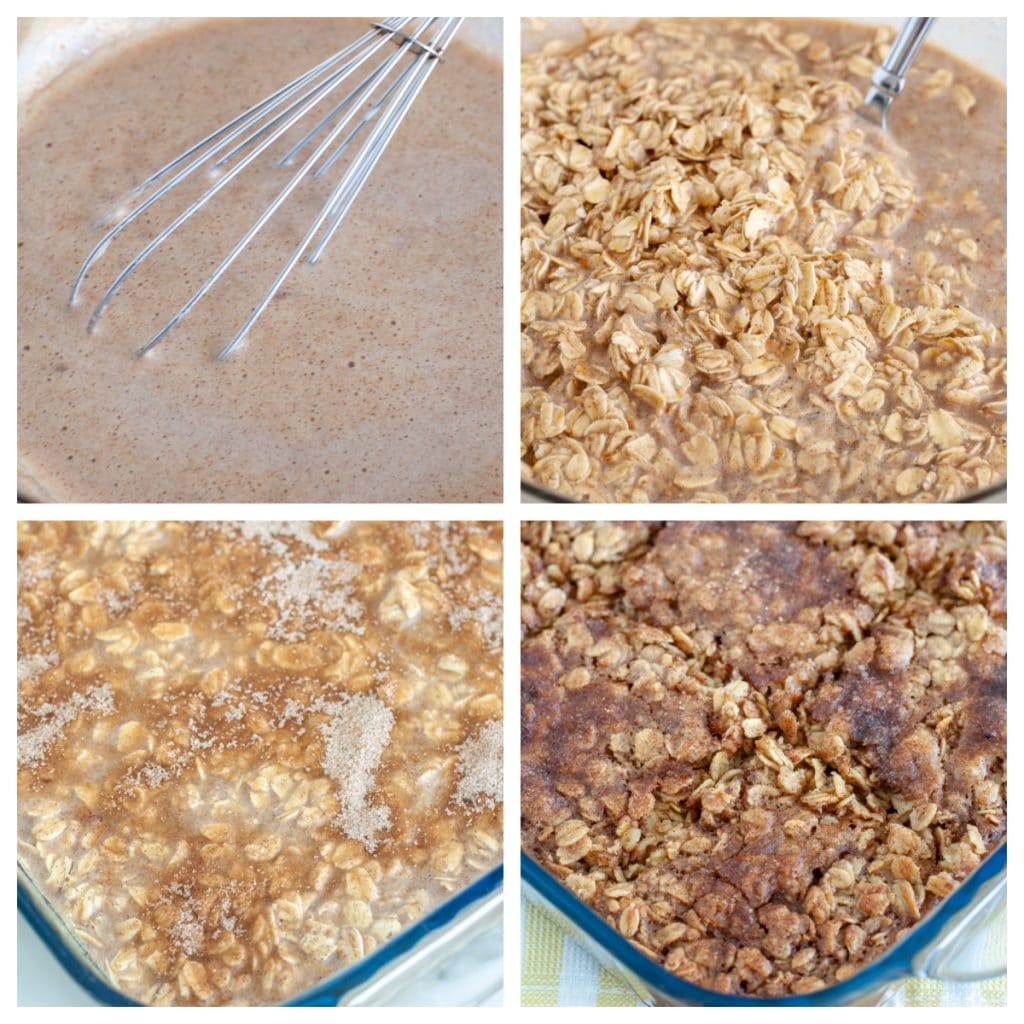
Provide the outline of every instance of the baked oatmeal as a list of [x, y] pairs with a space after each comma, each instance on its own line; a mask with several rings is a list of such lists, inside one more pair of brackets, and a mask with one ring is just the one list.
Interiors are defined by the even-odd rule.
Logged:
[[522, 841], [526, 851], [635, 945], [678, 977], [720, 993], [765, 997], [809, 993], [848, 978], [889, 948], [959, 884], [1006, 836], [1006, 533], [1001, 523], [734, 523], [656, 524], [531, 523], [523, 527], [522, 762]]
[[98, 972], [122, 993], [147, 1004], [252, 1005], [286, 1001], [372, 952], [499, 861], [501, 853], [501, 525], [489, 523], [33, 523], [21, 523], [19, 535], [18, 796], [19, 861], [36, 888], [51, 903]]
[[627, 33], [593, 29], [583, 43], [556, 42], [522, 59], [522, 339], [521, 452], [524, 479], [573, 498], [597, 501], [932, 501], [960, 499], [1005, 479], [1006, 325], [1006, 86], [939, 49], [925, 45], [884, 134], [855, 113], [892, 37], [891, 29], [813, 20], [686, 19], [643, 23]]

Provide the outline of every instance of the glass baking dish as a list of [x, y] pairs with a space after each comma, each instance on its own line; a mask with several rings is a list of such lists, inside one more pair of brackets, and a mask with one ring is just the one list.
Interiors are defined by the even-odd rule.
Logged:
[[[928, 37], [930, 42], [1005, 82], [1007, 73], [1006, 20], [999, 18], [938, 18]], [[552, 39], [583, 39], [580, 18], [524, 18], [522, 29], [522, 54], [532, 53]], [[521, 496], [525, 502], [576, 503], [580, 500], [556, 492], [530, 479], [525, 466], [521, 468]], [[1006, 503], [1007, 498], [1006, 481], [961, 497], [958, 502]], [[837, 20], [898, 27], [902, 18], [843, 18]], [[642, 19], [634, 18], [602, 18], [602, 23], [613, 29], [628, 29]]]
[[[369, 955], [280, 1005], [293, 1006], [355, 1006], [386, 1005], [394, 993], [426, 974], [501, 921], [503, 867], [499, 864]], [[20, 913], [69, 974], [95, 1001], [112, 1006], [142, 1006], [108, 984], [100, 967], [77, 941], [19, 863], [17, 900]]]
[[701, 1006], [842, 1006], [883, 1004], [911, 977], [967, 982], [984, 980], [1006, 973], [1005, 963], [972, 970], [962, 966], [971, 943], [1006, 909], [1006, 846], [1005, 841], [948, 897], [940, 903], [899, 942], [851, 978], [808, 995], [768, 999], [720, 995], [680, 979], [639, 950], [524, 852], [520, 855], [524, 893], [544, 906], [603, 966], [630, 985], [643, 1001], [651, 1005]]

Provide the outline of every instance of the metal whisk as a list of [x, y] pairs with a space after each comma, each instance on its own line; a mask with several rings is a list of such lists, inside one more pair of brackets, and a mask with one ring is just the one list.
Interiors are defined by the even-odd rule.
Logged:
[[[217, 358], [224, 359], [239, 345], [302, 257], [315, 264], [340, 225], [404, 117], [464, 18], [391, 18], [373, 25], [359, 39], [264, 99], [186, 150], [137, 186], [127, 200], [134, 208], [109, 228], [86, 259], [73, 284], [70, 303], [75, 304], [86, 275], [110, 243], [174, 187], [204, 167], [222, 173], [210, 187], [149, 241], [113, 280], [89, 320], [90, 333], [122, 284], [155, 250], [294, 125], [383, 49], [385, 57], [276, 162], [286, 166], [322, 135], [310, 154], [261, 215], [174, 316], [137, 352], [141, 356], [152, 350], [187, 316], [306, 177], [319, 178], [330, 169], [365, 128], [374, 124], [333, 192], [267, 292]], [[124, 207], [123, 202], [101, 220], [100, 227], [112, 222]], [[354, 128], [342, 135], [358, 115]]]

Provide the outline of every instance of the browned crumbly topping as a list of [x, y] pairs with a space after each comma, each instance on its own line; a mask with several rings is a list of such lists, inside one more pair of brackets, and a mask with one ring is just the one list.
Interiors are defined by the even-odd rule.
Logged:
[[682, 978], [717, 991], [766, 997], [813, 991], [848, 977], [886, 950], [980, 863], [1006, 834], [1006, 552], [1004, 523], [831, 523], [527, 524], [523, 529], [522, 770], [523, 843], [528, 852], [644, 951]]

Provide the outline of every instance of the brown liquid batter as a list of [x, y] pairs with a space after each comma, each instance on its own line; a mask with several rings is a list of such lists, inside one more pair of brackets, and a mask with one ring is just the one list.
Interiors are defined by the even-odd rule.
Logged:
[[[199, 192], [176, 189], [112, 245], [88, 276], [79, 306], [68, 307], [71, 282], [99, 235], [94, 221], [164, 161], [366, 31], [365, 20], [263, 20], [195, 23], [107, 49], [76, 66], [28, 101], [22, 113], [19, 149], [19, 484], [26, 496], [49, 500], [222, 501], [487, 501], [500, 499], [501, 423], [500, 68], [458, 39], [415, 103], [318, 265], [299, 264], [236, 355], [222, 365], [213, 361], [272, 281], [339, 179], [344, 165], [295, 192], [221, 281], [152, 355], [136, 360], [132, 354], [175, 313], [289, 178], [275, 163], [284, 148], [269, 149], [127, 281], [90, 337], [87, 317], [120, 268]], [[295, 139], [316, 122], [301, 120]]]

